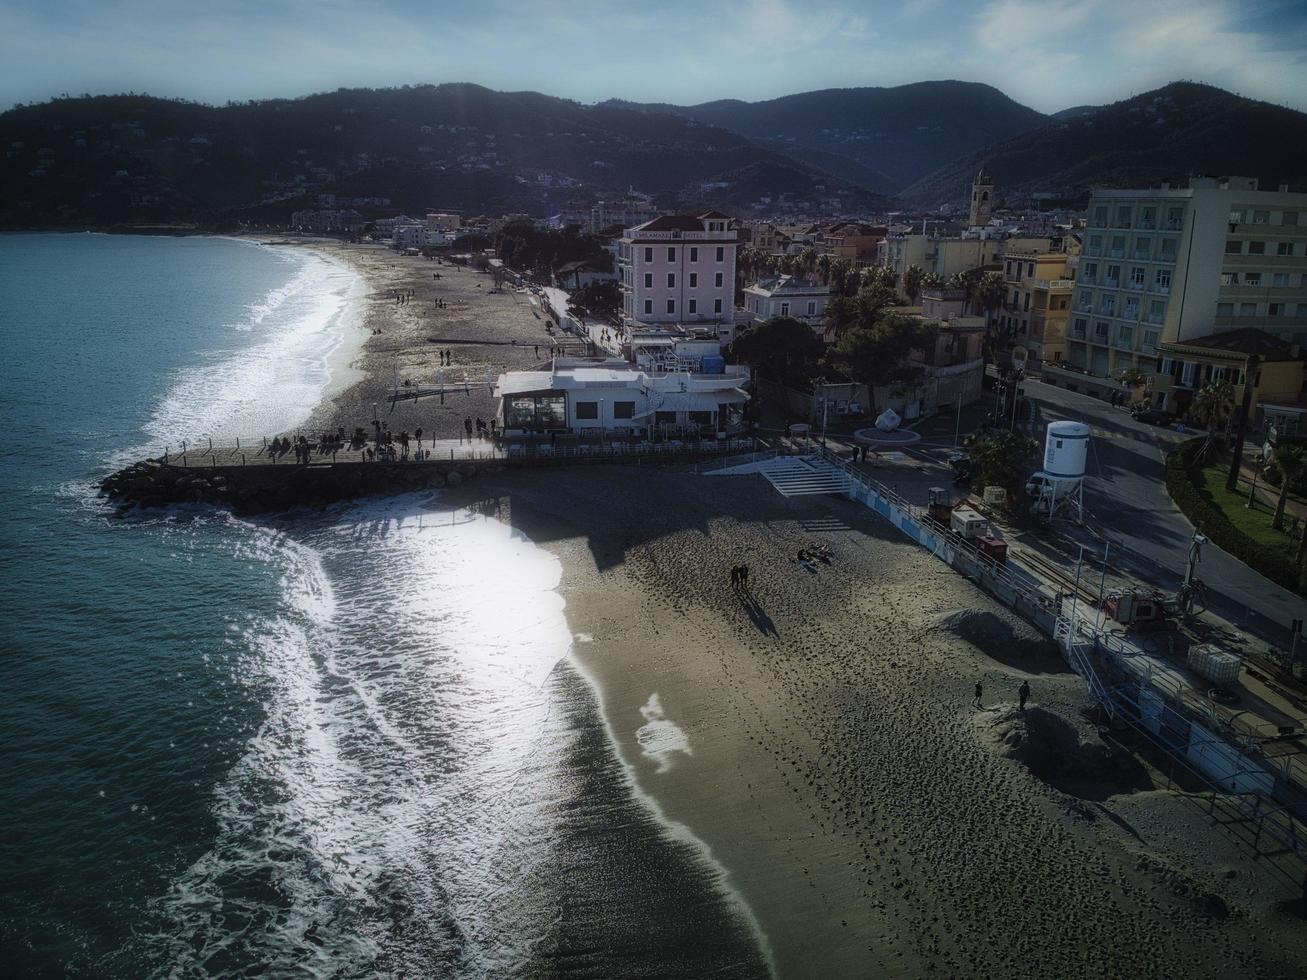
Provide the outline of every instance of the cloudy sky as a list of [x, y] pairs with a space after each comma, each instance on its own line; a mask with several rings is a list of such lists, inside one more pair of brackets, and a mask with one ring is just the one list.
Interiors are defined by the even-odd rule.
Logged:
[[304, 94], [347, 86], [382, 86], [424, 82], [470, 81], [505, 90], [529, 89], [590, 102], [610, 97], [688, 103], [728, 97], [754, 100], [827, 87], [889, 85], [942, 77], [987, 82], [1040, 111], [1113, 101], [1176, 79], [1205, 81], [1246, 95], [1307, 110], [1307, 0], [687, 0], [602, 2], [598, 0], [127, 0], [0, 0], [0, 108], [66, 93], [135, 91], [215, 102]]

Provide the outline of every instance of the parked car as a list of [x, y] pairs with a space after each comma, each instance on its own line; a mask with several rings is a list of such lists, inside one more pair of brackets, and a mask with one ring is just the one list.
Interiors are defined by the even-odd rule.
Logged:
[[1140, 409], [1132, 412], [1132, 417], [1137, 421], [1160, 426], [1170, 426], [1175, 420], [1175, 416], [1171, 413], [1158, 409]]

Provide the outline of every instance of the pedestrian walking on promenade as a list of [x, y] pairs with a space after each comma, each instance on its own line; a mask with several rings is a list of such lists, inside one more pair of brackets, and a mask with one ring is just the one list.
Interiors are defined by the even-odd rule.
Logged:
[[1030, 686], [1027, 680], [1023, 682], [1018, 691], [1019, 697], [1019, 710], [1024, 712], [1026, 704], [1030, 694]]
[[972, 706], [976, 708], [982, 708], [982, 704], [983, 688], [982, 683], [978, 681], [975, 685], [975, 691], [972, 703]]

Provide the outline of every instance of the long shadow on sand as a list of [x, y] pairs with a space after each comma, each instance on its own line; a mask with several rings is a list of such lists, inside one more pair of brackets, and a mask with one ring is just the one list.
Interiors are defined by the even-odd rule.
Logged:
[[745, 586], [737, 590], [737, 595], [743, 609], [755, 626], [766, 635], [780, 635], [773, 622], [755, 596]]

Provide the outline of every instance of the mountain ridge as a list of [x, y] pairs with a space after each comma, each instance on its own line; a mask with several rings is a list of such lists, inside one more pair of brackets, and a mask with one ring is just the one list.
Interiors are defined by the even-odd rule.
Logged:
[[[632, 185], [654, 195], [660, 206], [726, 205], [739, 208], [759, 198], [858, 208], [885, 206], [885, 199], [743, 137], [679, 116], [595, 106], [528, 91], [504, 93], [466, 82], [383, 89], [343, 89], [291, 99], [264, 100], [218, 106], [132, 94], [70, 98], [15, 108], [0, 115], [0, 223], [10, 226], [176, 220], [233, 221], [308, 205], [325, 193], [348, 199], [388, 197], [401, 211], [443, 206], [475, 211], [551, 213], [576, 194], [619, 195]], [[730, 174], [750, 174], [739, 187]]]
[[690, 106], [612, 100], [602, 103], [666, 114], [681, 115], [758, 140], [796, 144], [803, 149], [848, 158], [860, 167], [882, 174], [887, 182], [869, 189], [882, 193], [898, 191], [928, 172], [964, 154], [1044, 123], [1049, 117], [1015, 101], [988, 84], [947, 79], [907, 83], [899, 86], [829, 88], [752, 102], [735, 99], [719, 100]]
[[1044, 126], [969, 154], [925, 176], [899, 193], [905, 203], [928, 207], [964, 201], [972, 175], [983, 164], [995, 179], [1000, 197], [1015, 200], [1042, 194], [1071, 203], [1084, 201], [1094, 185], [1144, 187], [1183, 179], [1195, 173], [1258, 177], [1263, 187], [1307, 184], [1307, 114], [1239, 96], [1216, 87], [1192, 82], [1177, 82], [1104, 106], [1067, 109]]

